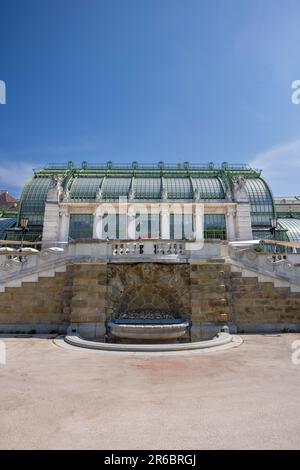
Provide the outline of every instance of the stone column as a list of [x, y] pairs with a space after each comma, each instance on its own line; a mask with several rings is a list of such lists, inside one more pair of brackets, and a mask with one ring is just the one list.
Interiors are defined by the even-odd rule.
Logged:
[[59, 208], [58, 204], [50, 202], [46, 202], [45, 206], [44, 219], [43, 230], [42, 241], [46, 243], [58, 241], [59, 237], [59, 229], [60, 221], [59, 212]]
[[65, 209], [60, 209], [59, 214], [60, 218], [59, 231], [59, 241], [62, 242], [67, 242], [69, 237], [69, 225], [70, 215], [67, 208], [63, 208]]
[[169, 206], [167, 205], [162, 205], [161, 208], [160, 216], [161, 218], [161, 238], [164, 239], [169, 240], [170, 238], [170, 215]]
[[236, 239], [235, 226], [235, 222], [236, 212], [235, 208], [229, 206], [226, 215], [226, 225], [227, 241], [233, 241]]
[[195, 234], [196, 241], [203, 241], [204, 239], [204, 204], [195, 204], [194, 211]]
[[236, 230], [237, 240], [252, 240], [253, 237], [251, 219], [251, 208], [250, 204], [246, 203], [239, 203], [237, 204], [236, 215]]
[[234, 191], [233, 189], [234, 200], [236, 203], [236, 236], [237, 240], [251, 240], [253, 237], [252, 231], [251, 212], [251, 207], [248, 193], [246, 189], [246, 180], [242, 177], [237, 177], [234, 181]]

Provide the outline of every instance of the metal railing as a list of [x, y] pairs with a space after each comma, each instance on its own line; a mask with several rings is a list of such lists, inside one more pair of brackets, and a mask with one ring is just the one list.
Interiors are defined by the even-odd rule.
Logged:
[[[162, 169], [179, 170], [218, 170], [241, 171], [254, 171], [249, 165], [241, 163], [230, 163], [224, 162], [220, 164], [215, 164], [212, 162], [196, 164], [198, 163], [180, 162], [176, 164], [170, 164], [163, 162], [144, 164], [146, 163], [141, 164], [137, 162], [132, 162], [131, 164], [117, 163], [110, 161], [103, 163], [89, 163], [85, 161], [80, 164], [82, 165], [77, 165], [71, 161], [67, 163], [50, 163], [39, 170], [65, 170], [69, 169], [80, 170], [104, 170], [109, 169], [116, 170], [120, 169], [131, 170], [137, 170], [141, 169], [152, 170]], [[39, 171], [37, 168], [35, 171]]]
[[223, 230], [204, 230], [204, 239], [207, 240], [226, 240], [226, 231], [225, 229]]

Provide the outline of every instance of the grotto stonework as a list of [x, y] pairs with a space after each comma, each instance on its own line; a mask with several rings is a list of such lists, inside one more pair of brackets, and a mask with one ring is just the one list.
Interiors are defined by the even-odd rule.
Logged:
[[167, 313], [179, 315], [189, 320], [191, 316], [190, 287], [190, 266], [186, 264], [135, 263], [133, 264], [112, 264], [108, 265], [107, 279], [108, 279], [107, 293], [107, 317], [111, 318], [124, 312], [129, 312], [162, 311]]

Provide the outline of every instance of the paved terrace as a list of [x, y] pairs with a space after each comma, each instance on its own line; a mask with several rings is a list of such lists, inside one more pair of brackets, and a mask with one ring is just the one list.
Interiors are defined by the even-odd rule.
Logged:
[[300, 448], [300, 366], [291, 363], [292, 342], [300, 338], [299, 334], [280, 335], [246, 335], [240, 347], [226, 351], [201, 354], [197, 352], [154, 354], [115, 353], [62, 348], [57, 346], [50, 340], [37, 338], [5, 339], [7, 347], [7, 365], [0, 365], [0, 410], [1, 422], [0, 449], [59, 449], [63, 448], [78, 449], [139, 449], [242, 448], [246, 449], [259, 448]]

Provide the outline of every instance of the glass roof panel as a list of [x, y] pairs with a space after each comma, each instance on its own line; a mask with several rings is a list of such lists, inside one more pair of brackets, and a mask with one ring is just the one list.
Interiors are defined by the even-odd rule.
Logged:
[[300, 242], [300, 219], [292, 218], [280, 218], [279, 220], [278, 218], [278, 223], [281, 228], [288, 231], [285, 233], [287, 234], [289, 241]]
[[225, 194], [223, 186], [219, 178], [216, 177], [212, 178], [206, 177], [208, 178], [193, 177], [193, 182], [195, 187], [199, 192], [200, 198], [205, 200], [208, 199], [225, 199]]
[[6, 229], [13, 227], [16, 223], [16, 219], [8, 218], [0, 218], [0, 238], [2, 241], [5, 237], [5, 233]]
[[161, 195], [161, 178], [159, 177], [154, 178], [148, 177], [136, 177], [134, 180], [134, 191], [136, 199], [160, 199]]
[[50, 184], [51, 184], [51, 178], [34, 178], [31, 183], [22, 203], [21, 210], [21, 216], [27, 217], [29, 220], [29, 225], [40, 225], [43, 223], [45, 203]]
[[262, 179], [258, 178], [246, 178], [246, 189], [250, 198], [251, 210], [252, 213], [268, 213], [272, 218], [273, 212], [273, 202], [271, 194], [266, 184]]
[[102, 182], [103, 178], [81, 177], [76, 177], [73, 182], [70, 189], [70, 195], [71, 199], [96, 199], [97, 192]]
[[166, 183], [168, 196], [169, 199], [193, 199], [193, 191], [191, 182], [190, 178], [186, 177], [175, 177], [173, 178], [169, 177], [164, 178], [164, 179]]
[[131, 182], [131, 178], [123, 177], [106, 177], [104, 182], [103, 184], [102, 197], [105, 199], [117, 199], [121, 196], [128, 196], [128, 193], [130, 188]]

